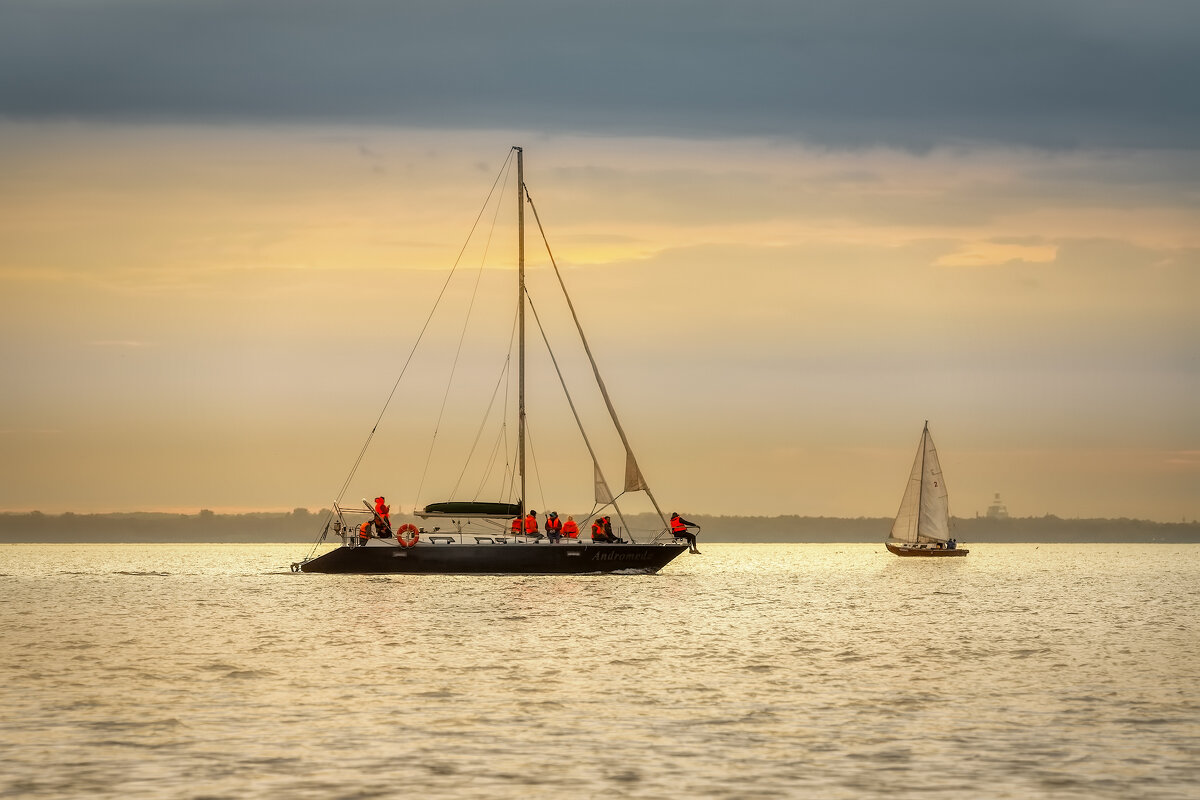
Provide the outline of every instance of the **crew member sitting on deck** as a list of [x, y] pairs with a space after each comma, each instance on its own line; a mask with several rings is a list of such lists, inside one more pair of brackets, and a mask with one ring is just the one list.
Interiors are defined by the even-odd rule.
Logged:
[[530, 537], [537, 539], [543, 538], [538, 529], [539, 527], [536, 516], [537, 512], [532, 509], [525, 518], [524, 523], [524, 535]]
[[617, 538], [611, 531], [611, 523], [608, 522], [606, 517], [599, 517], [593, 522], [592, 529], [592, 542], [619, 543], [624, 541]]
[[673, 536], [687, 540], [689, 547], [689, 552], [696, 554], [701, 554], [697, 547], [695, 534], [690, 533], [686, 528], [693, 527], [699, 529], [699, 526], [686, 520], [673, 511], [670, 520], [671, 531]]
[[515, 537], [521, 535], [523, 531], [523, 518], [518, 516], [512, 519], [510, 529], [511, 535]]
[[550, 512], [545, 522], [545, 530], [550, 543], [555, 545], [561, 539], [563, 523], [558, 518], [557, 512]]
[[370, 530], [371, 532], [372, 521], [367, 521], [360, 524], [358, 528], [359, 546], [365, 546], [371, 536]]
[[577, 539], [579, 531], [577, 523], [574, 521], [573, 516], [569, 515], [562, 528], [562, 535], [569, 539]]

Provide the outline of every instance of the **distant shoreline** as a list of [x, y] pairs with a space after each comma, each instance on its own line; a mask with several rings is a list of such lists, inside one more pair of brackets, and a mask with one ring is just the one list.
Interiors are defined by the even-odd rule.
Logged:
[[[314, 541], [319, 537], [328, 511], [299, 509], [284, 513], [217, 514], [206, 510], [194, 515], [145, 512], [92, 514], [0, 513], [0, 543], [286, 543]], [[1130, 519], [1071, 519], [1049, 516], [1000, 519], [968, 518], [952, 519], [952, 534], [962, 542], [1131, 543], [1200, 543], [1200, 522], [1164, 523]], [[708, 516], [690, 513], [688, 517], [702, 526], [701, 540], [712, 542], [770, 543], [879, 542], [888, 534], [891, 518], [846, 518], [787, 515], [770, 517], [750, 516]], [[626, 516], [634, 531], [655, 529], [659, 522], [652, 514]], [[409, 521], [432, 528], [432, 523], [393, 514], [393, 525]], [[445, 521], [440, 521], [443, 531], [452, 527]]]

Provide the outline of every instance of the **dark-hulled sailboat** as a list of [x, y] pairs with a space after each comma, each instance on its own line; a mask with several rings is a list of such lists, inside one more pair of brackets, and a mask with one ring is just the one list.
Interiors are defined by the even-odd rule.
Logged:
[[958, 548], [957, 543], [950, 535], [950, 522], [948, 506], [948, 494], [938, 456], [926, 421], [914, 462], [900, 507], [885, 545], [888, 551], [901, 557], [948, 557], [965, 556], [970, 551]]
[[[522, 518], [528, 511], [522, 499], [526, 497], [525, 336], [527, 301], [540, 330], [542, 325], [527, 294], [525, 275], [524, 213], [528, 203], [541, 232], [541, 224], [524, 182], [522, 148], [514, 147], [517, 174], [518, 284], [517, 334], [518, 361], [517, 462], [519, 493], [517, 502], [469, 500], [433, 503], [417, 510], [414, 515], [427, 523], [442, 523], [428, 530], [407, 523], [393, 535], [359, 535], [359, 530], [384, 527], [382, 518], [363, 500], [366, 510], [342, 505], [339, 495], [309, 558], [292, 565], [293, 571], [323, 573], [528, 574], [611, 573], [655, 573], [688, 548], [670, 533], [670, 526], [641, 473], [600, 374], [561, 275], [547, 244], [547, 252], [599, 389], [626, 455], [624, 492], [612, 495], [552, 351], [550, 357], [594, 466], [595, 507], [579, 521], [580, 536], [587, 536], [587, 522], [611, 507], [621, 520], [625, 519], [616, 500], [626, 492], [644, 490], [663, 525], [635, 543], [630, 526], [623, 526], [627, 541], [605, 542], [566, 538], [554, 545], [539, 534], [528, 535], [508, 526], [510, 520]], [[332, 531], [342, 539], [342, 545], [314, 558], [316, 551]], [[360, 524], [356, 515], [367, 520]]]

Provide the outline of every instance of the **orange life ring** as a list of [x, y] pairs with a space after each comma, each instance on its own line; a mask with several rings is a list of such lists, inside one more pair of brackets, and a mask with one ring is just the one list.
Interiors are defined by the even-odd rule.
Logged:
[[[396, 533], [398, 543], [404, 548], [411, 548], [419, 541], [419, 531], [416, 526], [410, 523], [405, 523], [399, 527]], [[411, 538], [405, 535], [411, 532]]]

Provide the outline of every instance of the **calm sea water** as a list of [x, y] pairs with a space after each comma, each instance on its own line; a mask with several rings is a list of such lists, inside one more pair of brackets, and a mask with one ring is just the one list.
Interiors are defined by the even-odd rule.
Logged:
[[1200, 789], [1200, 545], [971, 545], [972, 555], [954, 561], [897, 559], [878, 545], [704, 545], [704, 556], [682, 557], [657, 576], [491, 577], [293, 575], [286, 567], [309, 549], [299, 545], [0, 545], [0, 795], [13, 797], [192, 798], [564, 797], [1196, 797]]

